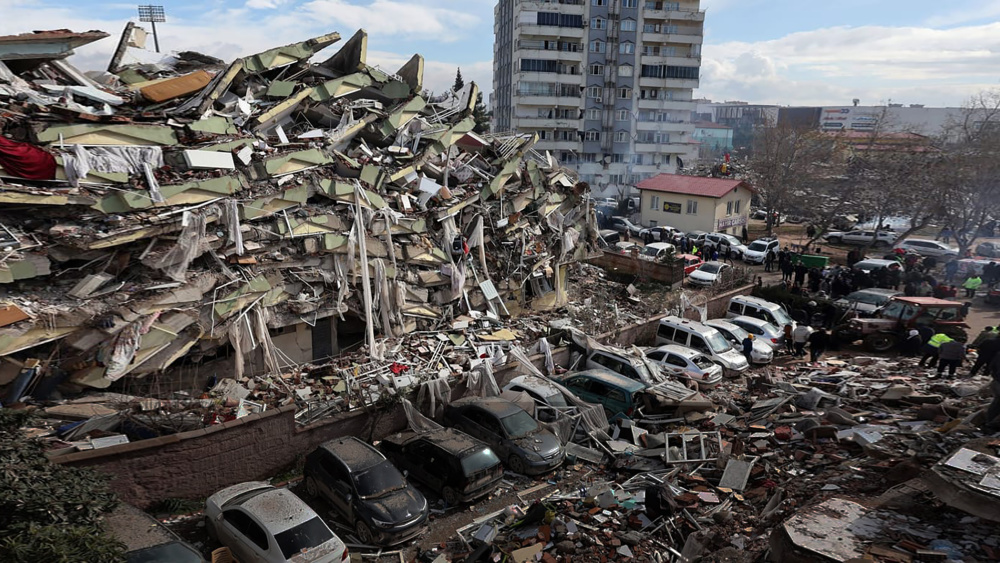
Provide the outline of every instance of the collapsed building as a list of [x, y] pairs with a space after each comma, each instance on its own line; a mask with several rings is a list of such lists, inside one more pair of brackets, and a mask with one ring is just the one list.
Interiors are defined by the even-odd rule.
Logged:
[[[320, 63], [310, 59], [342, 39], [336, 32], [225, 62], [188, 51], [148, 62], [143, 29], [129, 23], [105, 72], [81, 72], [66, 61], [74, 48], [108, 36], [102, 32], [43, 31], [0, 38], [0, 293], [0, 385], [8, 385], [3, 404], [50, 397], [59, 389], [86, 390], [159, 373], [166, 392], [198, 388], [230, 378], [281, 373], [302, 364], [321, 364], [347, 350], [387, 367], [394, 361], [414, 368], [401, 341], [418, 332], [474, 326], [492, 332], [502, 328], [502, 320], [525, 310], [547, 310], [567, 303], [567, 267], [595, 252], [596, 229], [583, 184], [550, 157], [533, 151], [535, 136], [476, 134], [473, 111], [479, 92], [475, 84], [434, 97], [423, 89], [423, 57], [416, 55], [393, 73], [366, 63], [367, 35], [362, 29]], [[424, 368], [461, 371], [462, 365], [445, 363], [440, 348]]]

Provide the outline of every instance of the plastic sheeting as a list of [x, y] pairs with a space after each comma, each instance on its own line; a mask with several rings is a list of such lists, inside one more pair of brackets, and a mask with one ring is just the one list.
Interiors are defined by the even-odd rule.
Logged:
[[470, 393], [476, 396], [483, 397], [495, 397], [500, 395], [500, 390], [496, 382], [493, 372], [492, 365], [487, 361], [482, 361], [468, 373], [467, 384]]
[[408, 399], [403, 398], [402, 403], [403, 409], [408, 422], [409, 428], [415, 432], [420, 433], [426, 433], [442, 429], [441, 425], [422, 414]]
[[206, 219], [205, 215], [185, 212], [182, 230], [174, 247], [164, 254], [153, 266], [165, 272], [171, 279], [181, 282], [186, 281], [186, 273], [191, 261], [201, 254], [201, 242], [206, 236]]
[[451, 389], [446, 379], [442, 378], [436, 378], [429, 380], [423, 381], [418, 389], [417, 402], [418, 406], [428, 405], [426, 410], [432, 418], [440, 418], [443, 414], [444, 406], [451, 402]]

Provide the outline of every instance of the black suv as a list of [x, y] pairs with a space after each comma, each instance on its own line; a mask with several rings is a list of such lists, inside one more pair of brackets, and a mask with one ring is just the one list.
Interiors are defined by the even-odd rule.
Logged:
[[502, 478], [503, 470], [500, 460], [488, 446], [460, 431], [450, 428], [442, 428], [427, 433], [404, 432], [384, 439], [380, 445], [381, 450], [398, 467], [404, 470], [409, 478], [415, 479], [441, 495], [450, 506], [473, 500], [494, 490]]
[[321, 496], [354, 526], [362, 543], [373, 545], [391, 545], [411, 539], [421, 533], [428, 515], [427, 501], [383, 454], [373, 447], [355, 437], [346, 437], [326, 442], [307, 456], [304, 469], [305, 484], [308, 493], [313, 496]]

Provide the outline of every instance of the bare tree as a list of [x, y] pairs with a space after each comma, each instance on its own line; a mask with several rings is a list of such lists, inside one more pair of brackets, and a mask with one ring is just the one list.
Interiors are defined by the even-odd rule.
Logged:
[[775, 222], [775, 215], [786, 211], [793, 199], [804, 197], [820, 177], [825, 176], [824, 165], [830, 156], [831, 144], [821, 133], [813, 129], [786, 124], [770, 124], [755, 130], [749, 153], [746, 157], [746, 178], [757, 190], [761, 203], [767, 214], [767, 234], [771, 235]]

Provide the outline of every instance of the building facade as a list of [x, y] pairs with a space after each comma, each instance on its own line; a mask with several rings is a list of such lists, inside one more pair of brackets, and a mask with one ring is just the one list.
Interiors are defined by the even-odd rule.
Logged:
[[637, 186], [640, 192], [641, 224], [645, 226], [669, 226], [687, 233], [692, 231], [721, 232], [740, 236], [743, 227], [747, 225], [752, 189], [745, 181], [737, 180], [662, 174], [640, 182]]
[[698, 144], [699, 150], [699, 158], [703, 161], [709, 161], [716, 159], [733, 150], [733, 129], [728, 126], [703, 121], [695, 123], [693, 138]]
[[636, 183], [660, 173], [671, 172], [698, 157], [691, 115], [695, 108], [692, 93], [699, 83], [704, 16], [697, 1], [668, 2], [649, 0], [499, 0], [495, 8], [494, 91], [491, 100], [494, 132], [536, 132], [540, 138], [535, 150], [549, 150], [563, 165], [575, 169], [597, 194], [606, 196], [631, 190]]

